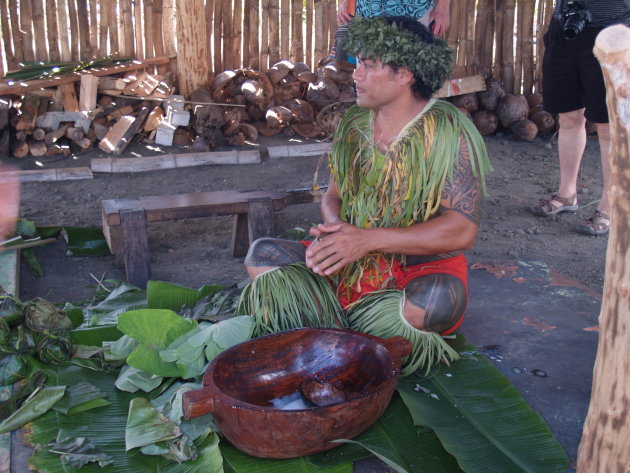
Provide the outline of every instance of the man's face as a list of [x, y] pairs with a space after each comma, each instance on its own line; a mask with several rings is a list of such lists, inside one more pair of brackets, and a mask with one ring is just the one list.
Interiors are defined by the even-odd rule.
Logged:
[[357, 105], [366, 108], [374, 110], [378, 109], [387, 104], [399, 96], [400, 92], [396, 78], [397, 75], [389, 65], [384, 65], [380, 59], [375, 60], [368, 59], [358, 56], [356, 68], [353, 74], [353, 78], [356, 86]]

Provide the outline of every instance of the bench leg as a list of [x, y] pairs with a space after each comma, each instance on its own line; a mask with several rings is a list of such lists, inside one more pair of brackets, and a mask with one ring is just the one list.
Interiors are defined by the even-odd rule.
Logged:
[[247, 214], [235, 214], [234, 217], [233, 222], [232, 241], [233, 257], [241, 257], [246, 255], [249, 247], [248, 224], [248, 218]]
[[150, 277], [150, 263], [148, 241], [147, 224], [144, 210], [140, 209], [127, 209], [120, 212], [120, 217], [122, 230], [125, 268], [128, 282], [140, 288], [145, 288]]
[[234, 216], [233, 241], [233, 257], [246, 256], [250, 244], [258, 238], [274, 236], [274, 217], [273, 202], [269, 199], [258, 199], [249, 201], [247, 214], [239, 214]]

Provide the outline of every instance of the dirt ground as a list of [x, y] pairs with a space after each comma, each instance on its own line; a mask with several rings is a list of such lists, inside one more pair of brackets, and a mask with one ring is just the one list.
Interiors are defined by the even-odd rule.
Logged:
[[[579, 235], [572, 229], [578, 218], [589, 215], [595, 208], [601, 192], [601, 173], [597, 140], [589, 139], [580, 174], [578, 195], [580, 206], [578, 214], [562, 214], [556, 220], [534, 217], [527, 208], [555, 189], [558, 174], [557, 137], [538, 137], [534, 142], [518, 142], [500, 133], [485, 139], [494, 170], [487, 179], [488, 193], [484, 203], [483, 220], [476, 244], [467, 254], [471, 264], [477, 261], [498, 262], [523, 259], [545, 263], [597, 292], [602, 292], [607, 238]], [[125, 174], [95, 174], [92, 180], [23, 183], [21, 191], [21, 217], [35, 221], [37, 225], [100, 227], [100, 203], [102, 199], [221, 190], [287, 189], [311, 186], [321, 162], [320, 156], [270, 159], [266, 150], [268, 146], [300, 144], [300, 141], [277, 137], [259, 142], [254, 148], [260, 149], [262, 160], [260, 164], [236, 165], [219, 165]], [[231, 257], [231, 217], [210, 218], [149, 224], [152, 278], [196, 288], [211, 282], [231, 285], [244, 279], [243, 258]], [[65, 240], [35, 249], [45, 275], [34, 278], [23, 261], [21, 265], [20, 296], [23, 301], [42, 296], [54, 302], [81, 301], [92, 298], [97, 279], [124, 280], [124, 268], [116, 264], [115, 257], [67, 257]], [[104, 156], [99, 150], [82, 155], [38, 164], [32, 156], [20, 160], [10, 159], [6, 162], [23, 169], [88, 166], [92, 158]], [[284, 211], [284, 230], [296, 227], [308, 228], [311, 223], [319, 221], [318, 203], [291, 206]], [[188, 152], [186, 148], [164, 148], [138, 143], [129, 147], [124, 157]], [[319, 185], [326, 182], [325, 172], [320, 172], [317, 179]]]

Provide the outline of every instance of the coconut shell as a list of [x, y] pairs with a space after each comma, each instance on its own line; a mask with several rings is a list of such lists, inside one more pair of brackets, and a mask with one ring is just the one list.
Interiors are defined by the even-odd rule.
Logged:
[[530, 109], [535, 107], [539, 105], [542, 106], [543, 102], [543, 98], [542, 94], [538, 92], [527, 94], [526, 99], [530, 108]]
[[300, 82], [309, 83], [316, 83], [318, 79], [316, 74], [309, 70], [310, 71], [304, 71], [299, 73], [296, 77]]
[[290, 71], [294, 70], [294, 63], [288, 60], [281, 60], [273, 65], [273, 67], [280, 69], [286, 69]]
[[510, 128], [512, 124], [522, 119], [527, 119], [529, 109], [526, 98], [521, 95], [518, 96], [510, 94], [506, 94], [499, 99], [496, 110], [499, 121], [503, 127]]
[[310, 123], [314, 122], [315, 118], [313, 107], [307, 101], [297, 98], [296, 98], [281, 104], [285, 107], [291, 110], [293, 116], [291, 122], [297, 124]]
[[258, 140], [258, 136], [259, 134], [257, 128], [250, 124], [245, 123], [241, 123], [238, 128], [238, 132], [240, 132], [244, 135], [247, 140], [255, 142]]
[[493, 111], [487, 110], [479, 110], [473, 114], [473, 122], [479, 131], [481, 135], [485, 136], [494, 133], [498, 127], [499, 121], [497, 115]]
[[480, 108], [492, 111], [495, 111], [500, 98], [504, 96], [505, 93], [499, 81], [495, 79], [488, 79], [486, 82], [486, 90], [478, 93], [478, 97], [479, 103]]
[[260, 135], [262, 135], [266, 137], [271, 137], [277, 135], [282, 132], [282, 128], [278, 127], [279, 128], [272, 128], [268, 126], [266, 122], [254, 122], [253, 124], [258, 131]]
[[241, 93], [245, 98], [247, 102], [254, 103], [264, 103], [265, 99], [263, 87], [259, 81], [255, 80], [245, 80], [241, 86]]
[[288, 75], [290, 71], [285, 68], [279, 68], [275, 67], [270, 68], [266, 73], [269, 78], [270, 82], [275, 85]]
[[212, 83], [212, 92], [218, 91], [225, 88], [230, 82], [236, 78], [237, 74], [234, 70], [226, 70], [215, 77]]
[[538, 129], [539, 134], [543, 134], [552, 131], [555, 127], [555, 119], [550, 113], [543, 110], [539, 110], [530, 116], [530, 120], [534, 122]]
[[306, 63], [302, 62], [295, 62], [294, 65], [292, 72], [295, 77], [296, 77], [301, 73], [306, 72], [310, 72], [310, 68], [309, 67]]
[[458, 95], [452, 98], [452, 104], [459, 108], [464, 109], [471, 114], [477, 111], [479, 107], [476, 93], [470, 93], [466, 94]]
[[538, 129], [535, 123], [528, 119], [520, 119], [513, 123], [510, 128], [515, 138], [519, 140], [528, 141], [533, 141], [536, 137], [538, 133]]
[[544, 110], [542, 104], [538, 104], [533, 107], [530, 107], [528, 114], [528, 118], [531, 120], [533, 115], [538, 112]]
[[267, 125], [271, 128], [280, 128], [289, 124], [293, 116], [291, 111], [289, 108], [282, 106], [277, 106], [271, 108], [267, 110], [265, 117]]
[[322, 135], [323, 133], [322, 128], [315, 124], [310, 123], [306, 124], [294, 124], [290, 125], [291, 129], [304, 138], [314, 138]]
[[466, 109], [461, 107], [455, 107], [470, 120], [472, 120], [472, 116], [470, 112]]

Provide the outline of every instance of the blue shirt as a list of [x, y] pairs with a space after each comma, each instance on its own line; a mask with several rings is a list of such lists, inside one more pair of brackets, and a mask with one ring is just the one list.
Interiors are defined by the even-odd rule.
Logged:
[[410, 16], [416, 18], [420, 18], [426, 14], [430, 8], [434, 6], [433, 0], [357, 0], [356, 5], [356, 15], [364, 17], [393, 16]]

